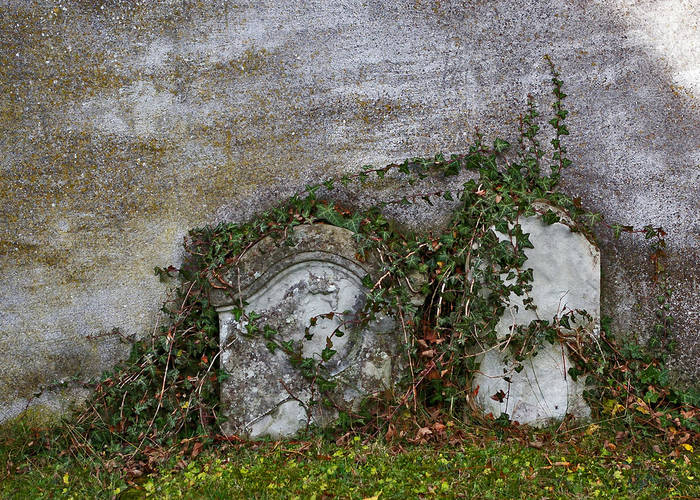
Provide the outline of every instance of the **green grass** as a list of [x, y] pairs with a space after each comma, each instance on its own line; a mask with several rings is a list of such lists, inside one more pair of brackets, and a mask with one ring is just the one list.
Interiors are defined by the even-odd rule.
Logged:
[[[671, 448], [647, 439], [625, 437], [595, 425], [571, 433], [557, 433], [555, 429], [540, 431], [519, 430], [502, 432], [480, 428], [455, 430], [453, 425], [437, 440], [423, 444], [412, 444], [405, 439], [399, 443], [353, 436], [342, 446], [326, 440], [241, 443], [213, 443], [201, 449], [193, 441], [161, 462], [157, 472], [141, 474], [150, 469], [148, 459], [123, 466], [120, 462], [73, 456], [61, 452], [57, 442], [41, 437], [23, 423], [4, 428], [0, 448], [0, 497], [9, 499], [62, 498], [192, 498], [380, 498], [460, 497], [475, 498], [700, 498], [700, 472], [695, 450], [689, 443]], [[153, 464], [164, 457], [164, 450], [150, 450], [148, 455]]]
[[639, 455], [618, 459], [573, 454], [557, 455], [515, 444], [493, 442], [483, 446], [475, 445], [448, 446], [441, 448], [418, 446], [397, 453], [381, 443], [351, 447], [324, 446], [298, 455], [298, 446], [271, 447], [236, 457], [192, 462], [181, 472], [168, 473], [142, 483], [143, 492], [156, 498], [273, 498], [286, 497], [309, 498], [335, 497], [344, 498], [412, 498], [427, 496], [485, 498], [557, 497], [665, 497], [674, 494], [692, 496], [700, 495], [695, 479], [698, 471], [684, 460]]

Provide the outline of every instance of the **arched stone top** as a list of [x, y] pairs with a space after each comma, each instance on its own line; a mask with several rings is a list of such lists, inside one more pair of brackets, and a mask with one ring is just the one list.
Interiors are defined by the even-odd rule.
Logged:
[[249, 297], [265, 286], [272, 278], [290, 267], [307, 262], [323, 262], [339, 266], [352, 273], [361, 281], [366, 275], [374, 276], [379, 269], [376, 259], [359, 260], [360, 245], [355, 239], [355, 233], [347, 229], [326, 224], [307, 224], [294, 227], [286, 238], [266, 237], [247, 250], [238, 261], [231, 264], [222, 274], [210, 276], [210, 280], [217, 285], [226, 288], [214, 288], [210, 294], [210, 302], [218, 309], [226, 308], [237, 304], [240, 297]]
[[364, 322], [354, 321], [366, 305], [368, 291], [362, 280], [368, 275], [377, 280], [380, 269], [378, 259], [359, 259], [361, 247], [351, 230], [324, 224], [298, 225], [280, 239], [266, 237], [253, 245], [235, 262], [218, 274], [208, 278], [220, 282], [222, 286], [209, 296], [217, 310], [220, 324], [221, 367], [229, 376], [221, 384], [222, 413], [227, 417], [224, 432], [252, 437], [292, 435], [310, 422], [324, 425], [334, 418], [335, 410], [313, 402], [314, 387], [279, 349], [271, 351], [262, 336], [246, 335], [247, 318], [236, 317], [231, 309], [241, 303], [247, 313], [256, 312], [259, 323], [274, 328], [276, 340], [293, 343], [305, 358], [320, 359], [325, 348], [330, 347], [336, 352], [333, 358], [324, 362], [326, 373], [338, 386], [327, 395], [338, 405], [352, 407], [364, 396], [389, 388], [398, 377], [401, 366], [397, 353], [400, 339], [394, 319], [389, 315], [379, 313]]

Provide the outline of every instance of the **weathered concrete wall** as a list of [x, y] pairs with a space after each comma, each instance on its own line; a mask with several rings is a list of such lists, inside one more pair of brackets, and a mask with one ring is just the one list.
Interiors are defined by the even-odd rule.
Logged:
[[[509, 1], [463, 2], [419, 0], [318, 2], [276, 1], [262, 2], [166, 1], [35, 1], [3, 1], [0, 16], [0, 421], [19, 412], [40, 387], [65, 379], [83, 380], [99, 373], [127, 350], [116, 337], [98, 337], [116, 326], [127, 334], [142, 334], [153, 328], [166, 289], [152, 276], [152, 268], [178, 262], [182, 237], [189, 228], [222, 219], [240, 220], [320, 178], [369, 163], [382, 164], [408, 156], [463, 151], [476, 125], [488, 136], [499, 130], [513, 130], [527, 93], [532, 91], [543, 108], [549, 103], [548, 71], [541, 56], [549, 52], [562, 71], [571, 111], [569, 149], [576, 166], [565, 173], [563, 189], [613, 221], [637, 225], [650, 223], [667, 228], [680, 353], [675, 364], [688, 381], [700, 375], [698, 328], [700, 321], [700, 124], [697, 97], [700, 90], [698, 7], [691, 1], [529, 2], [521, 7]], [[647, 247], [629, 236], [616, 243], [601, 233], [604, 313], [615, 315], [620, 329], [645, 336], [645, 319], [651, 311]], [[428, 221], [428, 211], [413, 215]], [[34, 401], [49, 402], [48, 392]]]

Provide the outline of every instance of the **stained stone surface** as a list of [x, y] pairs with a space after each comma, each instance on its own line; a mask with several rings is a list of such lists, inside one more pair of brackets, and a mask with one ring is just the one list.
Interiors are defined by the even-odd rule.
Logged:
[[[221, 385], [221, 404], [228, 419], [223, 431], [253, 438], [265, 435], [275, 437], [289, 436], [306, 427], [308, 423], [323, 425], [336, 416], [336, 407], [352, 407], [363, 396], [391, 388], [399, 373], [397, 329], [393, 318], [383, 315], [361, 327], [357, 326], [357, 314], [364, 307], [366, 294], [362, 279], [377, 269], [372, 262], [360, 262], [355, 256], [357, 249], [350, 230], [319, 224], [297, 227], [291, 236], [291, 242], [265, 239], [252, 248], [226, 276], [232, 291], [227, 294], [220, 290], [211, 297], [220, 317], [220, 341], [223, 346], [222, 367], [230, 377]], [[267, 324], [278, 330], [277, 339], [301, 342], [304, 357], [319, 358], [329, 339], [337, 352], [326, 365], [330, 376], [339, 383], [329, 396], [334, 404], [331, 408], [308, 401], [320, 399], [317, 391], [289, 361], [288, 355], [279, 350], [273, 353], [266, 347], [264, 339], [258, 336], [246, 336], [246, 320], [237, 321], [231, 311], [244, 299], [246, 311], [260, 314], [259, 325]], [[312, 340], [303, 340], [310, 318], [331, 312], [337, 313], [331, 318], [318, 318], [315, 326], [311, 327]], [[338, 327], [345, 333], [340, 338], [333, 334]]]
[[[510, 295], [511, 304], [497, 326], [498, 337], [503, 339], [514, 325], [527, 324], [536, 319], [551, 320], [569, 310], [584, 309], [591, 315], [592, 321], [585, 326], [589, 335], [598, 335], [600, 320], [600, 258], [598, 248], [581, 233], [571, 231], [567, 225], [560, 223], [546, 225], [539, 216], [520, 218], [519, 223], [535, 248], [525, 250], [527, 259], [523, 267], [533, 269], [533, 290], [529, 293], [537, 307], [536, 311], [524, 309], [521, 297]], [[523, 362], [524, 368], [519, 374], [508, 361], [508, 351], [491, 350], [484, 355], [480, 367], [481, 373], [474, 378], [473, 387], [479, 387], [477, 402], [483, 409], [497, 417], [506, 412], [513, 420], [534, 425], [544, 425], [554, 419], [563, 418], [567, 413], [581, 419], [590, 416], [590, 410], [582, 396], [586, 378], [580, 377], [575, 381], [566, 373], [572, 364], [565, 346], [548, 344], [539, 349], [537, 355]], [[502, 402], [491, 398], [500, 391], [506, 394]], [[505, 235], [499, 234], [499, 239], [508, 239]], [[567, 217], [562, 213], [557, 213], [561, 217]]]

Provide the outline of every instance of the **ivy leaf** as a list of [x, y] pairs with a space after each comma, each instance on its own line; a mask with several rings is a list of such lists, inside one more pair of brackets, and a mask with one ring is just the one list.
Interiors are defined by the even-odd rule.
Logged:
[[516, 238], [516, 240], [518, 244], [521, 248], [534, 248], [534, 245], [530, 242], [529, 237], [529, 233], [520, 233]]
[[263, 330], [264, 338], [268, 340], [270, 340], [276, 333], [277, 335], [277, 330], [268, 325], [264, 325]]
[[504, 401], [506, 395], [504, 391], [500, 389], [497, 393], [493, 394], [490, 398], [500, 403]]
[[305, 189], [310, 193], [308, 194], [312, 197], [315, 196], [316, 191], [320, 188], [320, 185], [306, 185]]
[[363, 219], [361, 215], [357, 214], [353, 214], [351, 218], [345, 218], [343, 222], [340, 226], [350, 230], [351, 232], [359, 233], [361, 228], [361, 224]]
[[323, 361], [326, 362], [328, 361], [335, 355], [337, 351], [327, 347], [322, 350], [321, 355]]
[[249, 321], [253, 322], [260, 318], [261, 316], [261, 315], [254, 311], [250, 311], [248, 314], [248, 317]]
[[316, 218], [324, 220], [335, 225], [342, 219], [333, 206], [329, 204], [323, 203], [319, 203], [316, 207]]
[[240, 321], [241, 318], [243, 314], [243, 309], [242, 309], [239, 307], [234, 307], [231, 312], [236, 322]]
[[508, 222], [507, 220], [500, 219], [494, 226], [497, 231], [503, 234], [508, 234], [509, 227]]
[[571, 328], [570, 323], [569, 316], [565, 315], [559, 319], [559, 321], [560, 325], [568, 329], [570, 329]]
[[546, 213], [542, 215], [542, 219], [545, 224], [550, 225], [560, 221], [559, 217], [556, 213], [551, 210], [547, 210], [547, 212]]
[[498, 138], [494, 140], [494, 149], [496, 152], [501, 153], [508, 150], [509, 149], [511, 145], [506, 141], [502, 139]]

